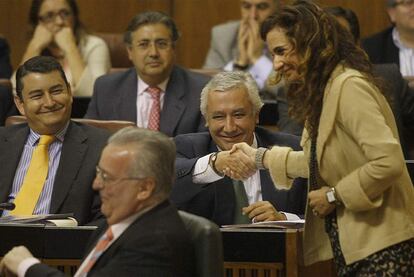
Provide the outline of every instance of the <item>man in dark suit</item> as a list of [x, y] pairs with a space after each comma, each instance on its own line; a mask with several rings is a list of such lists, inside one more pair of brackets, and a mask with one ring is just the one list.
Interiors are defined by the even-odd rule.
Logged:
[[[172, 140], [161, 133], [132, 127], [128, 127], [119, 131], [110, 138], [103, 152], [97, 168], [97, 176], [92, 187], [100, 192], [102, 203], [101, 209], [107, 220], [106, 224], [96, 231], [91, 240], [93, 247], [89, 247], [88, 254], [74, 276], [80, 277], [86, 276], [163, 276], [186, 277], [194, 276], [194, 256], [193, 249], [184, 225], [179, 216], [176, 209], [169, 203], [168, 198], [174, 177], [175, 146]], [[21, 246], [11, 250], [3, 259], [1, 268], [16, 272], [23, 272], [23, 276], [63, 276], [62, 272], [33, 260], [32, 256], [25, 247]]]
[[[169, 136], [173, 136], [184, 133], [197, 132], [205, 129], [203, 120], [199, 110], [199, 100], [201, 89], [207, 82], [209, 77], [192, 72], [175, 65], [175, 45], [179, 35], [177, 28], [173, 20], [166, 15], [159, 12], [145, 12], [135, 16], [130, 23], [125, 34], [125, 39], [130, 60], [134, 63], [134, 67], [126, 71], [107, 75], [100, 78], [95, 83], [93, 96], [87, 112], [85, 118], [124, 120], [136, 122], [137, 126], [161, 131]], [[154, 124], [153, 118], [158, 119]]]
[[[27, 124], [22, 124], [0, 128], [0, 162], [2, 166], [0, 173], [0, 202], [15, 202], [17, 208], [10, 213], [17, 215], [60, 213], [73, 213], [79, 224], [86, 224], [103, 216], [99, 210], [100, 202], [98, 194], [93, 192], [91, 185], [95, 177], [95, 167], [99, 159], [100, 153], [109, 135], [103, 130], [70, 121], [72, 98], [70, 87], [67, 81], [62, 68], [56, 60], [50, 57], [35, 57], [22, 64], [16, 74], [17, 85], [16, 90], [15, 103], [19, 110], [27, 119]], [[33, 157], [40, 140], [46, 136], [52, 137], [52, 141], [48, 147], [47, 152], [48, 160], [45, 164], [46, 178], [39, 182], [38, 193], [24, 193], [34, 188], [34, 181], [29, 173], [37, 171], [33, 166], [39, 166]], [[35, 198], [32, 207], [23, 208], [19, 203], [23, 203], [31, 197]]]
[[[299, 179], [290, 191], [276, 189], [267, 171], [259, 171], [254, 164], [249, 163], [247, 156], [229, 151], [235, 143], [245, 142], [256, 147], [270, 147], [274, 145], [285, 145], [299, 150], [299, 137], [281, 133], [274, 133], [256, 126], [260, 110], [263, 105], [258, 93], [258, 88], [250, 74], [238, 71], [236, 72], [223, 72], [216, 75], [202, 91], [201, 102], [201, 110], [209, 128], [209, 132], [180, 135], [175, 138], [177, 149], [176, 172], [177, 177], [171, 196], [172, 202], [179, 208], [212, 220], [220, 225], [258, 221], [290, 219], [298, 219], [297, 216], [288, 213], [303, 214], [306, 204], [306, 183]], [[232, 179], [224, 175], [231, 175]]]
[[386, 29], [365, 39], [361, 43], [362, 47], [367, 53], [372, 63], [378, 64], [389, 63], [394, 63], [399, 66], [401, 74], [408, 80], [411, 87], [414, 87], [414, 62], [412, 52], [414, 48], [414, 19], [412, 15], [414, 6], [412, 1], [386, 0], [387, 11], [393, 26]]

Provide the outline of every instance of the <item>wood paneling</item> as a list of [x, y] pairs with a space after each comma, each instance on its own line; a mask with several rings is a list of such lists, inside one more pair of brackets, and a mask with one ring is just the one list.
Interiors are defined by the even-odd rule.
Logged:
[[[209, 47], [211, 26], [240, 17], [239, 0], [78, 0], [81, 18], [86, 27], [91, 31], [104, 32], [123, 32], [131, 18], [137, 13], [148, 10], [156, 10], [165, 12], [173, 17], [181, 31], [182, 36], [177, 47], [177, 62], [185, 67], [198, 68], [202, 66]], [[0, 33], [7, 38], [12, 49], [12, 61], [15, 69], [19, 62], [27, 44], [28, 40], [27, 34], [28, 30], [27, 17], [31, 0], [0, 0]], [[353, 9], [358, 15], [361, 25], [361, 35], [365, 36], [381, 30], [389, 23], [384, 7], [384, 0], [319, 0], [320, 5], [339, 5]]]

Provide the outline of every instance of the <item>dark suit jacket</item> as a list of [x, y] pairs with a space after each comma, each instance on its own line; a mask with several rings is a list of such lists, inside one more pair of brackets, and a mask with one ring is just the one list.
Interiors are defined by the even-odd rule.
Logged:
[[[217, 147], [208, 132], [189, 134], [177, 136], [175, 140], [177, 148], [176, 171], [176, 182], [173, 187], [170, 199], [178, 208], [207, 218], [213, 221], [219, 225], [233, 224], [235, 197], [231, 179], [226, 177], [215, 182], [203, 185], [193, 183], [192, 180], [193, 169], [198, 159], [210, 153], [217, 151]], [[277, 190], [275, 187], [267, 170], [261, 170], [260, 173], [262, 196], [263, 200], [271, 202], [277, 210], [299, 214], [304, 214], [306, 203], [307, 187], [306, 182], [302, 179], [298, 179], [293, 186], [291, 190]], [[257, 127], [255, 131], [256, 136], [259, 147], [269, 147], [275, 145], [288, 146], [297, 150], [300, 148], [299, 143], [299, 138], [292, 135], [280, 133], [274, 133], [262, 128]]]
[[[99, 195], [92, 188], [92, 184], [95, 177], [95, 168], [98, 163], [101, 152], [106, 143], [109, 134], [104, 130], [82, 124], [71, 122], [68, 128], [64, 139], [60, 161], [56, 174], [52, 195], [50, 209], [50, 213], [73, 213], [79, 224], [82, 225], [103, 217], [100, 211], [100, 203]], [[0, 163], [3, 167], [0, 171], [0, 202], [6, 202], [11, 190], [14, 178], [27, 137], [29, 133], [29, 129], [27, 124], [19, 124], [11, 126], [0, 128]]]
[[392, 36], [392, 31], [394, 27], [393, 26], [380, 32], [362, 40], [361, 43], [362, 48], [365, 50], [369, 57], [371, 62], [375, 64], [392, 63], [396, 63], [399, 67], [399, 50], [394, 43]]
[[[195, 132], [206, 129], [204, 125], [205, 124], [200, 112], [200, 94], [202, 89], [209, 79], [209, 77], [189, 71], [174, 65], [166, 90], [163, 107], [160, 120], [160, 131], [169, 136], [174, 136], [179, 134]], [[89, 118], [105, 120], [124, 120], [136, 122], [137, 114], [136, 104], [137, 100], [137, 74], [134, 67], [124, 72], [120, 72], [103, 76], [96, 80], [94, 88], [94, 92], [85, 117]]]
[[[408, 86], [407, 81], [402, 76], [398, 67], [394, 64], [375, 64], [373, 67], [373, 74], [384, 80], [386, 93], [391, 101], [391, 105], [397, 125], [400, 139], [405, 158], [408, 159], [407, 150], [407, 143], [404, 139], [403, 131], [407, 128], [413, 128], [414, 124], [414, 90]], [[288, 105], [285, 93], [282, 91], [278, 96], [278, 107], [279, 119], [278, 126], [281, 131], [296, 134], [301, 134], [304, 125], [299, 124], [288, 116]]]
[[[88, 276], [111, 277], [116, 276], [120, 277], [133, 276], [158, 277], [170, 276], [179, 277], [194, 276], [194, 255], [191, 243], [185, 229], [184, 225], [179, 216], [176, 210], [167, 200], [151, 210], [145, 213], [130, 225], [124, 232], [99, 258], [92, 268]], [[29, 268], [26, 274], [27, 277], [44, 276], [63, 276], [63, 273], [47, 266], [43, 264], [38, 264]], [[106, 230], [107, 226], [103, 226], [99, 230], [95, 232], [91, 239], [92, 243], [90, 248], [85, 256], [92, 250], [102, 233]]]

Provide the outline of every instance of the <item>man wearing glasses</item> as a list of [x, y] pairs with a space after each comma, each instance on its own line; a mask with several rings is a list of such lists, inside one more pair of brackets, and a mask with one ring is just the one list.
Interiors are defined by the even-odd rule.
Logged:
[[205, 130], [203, 119], [199, 110], [200, 94], [202, 88], [207, 82], [209, 78], [203, 75], [194, 73], [175, 65], [175, 49], [179, 34], [176, 26], [173, 20], [165, 14], [158, 12], [145, 12], [135, 16], [128, 25], [124, 38], [130, 59], [135, 66], [126, 71], [103, 76], [96, 81], [92, 99], [85, 117], [94, 119], [113, 120], [124, 120], [136, 122], [137, 126], [154, 130], [158, 130], [169, 136]]
[[371, 62], [376, 64], [383, 63], [393, 63], [398, 64], [402, 75], [409, 81], [410, 87], [414, 87], [414, 19], [413, 15], [414, 11], [414, 0], [386, 0], [387, 11], [393, 26], [383, 31], [363, 40], [362, 41], [362, 46], [369, 56]]
[[[110, 138], [107, 145], [104, 149], [97, 168], [97, 175], [92, 187], [100, 192], [102, 203], [101, 209], [106, 218], [106, 222], [94, 234], [91, 239], [92, 245], [89, 249], [86, 256], [74, 277], [97, 276], [138, 276], [153, 277], [157, 276], [186, 277], [194, 276], [193, 268], [195, 263], [192, 245], [184, 225], [176, 209], [168, 200], [174, 176], [175, 146], [173, 141], [161, 133], [133, 127], [128, 127], [119, 131]], [[10, 271], [18, 276], [65, 276], [62, 272], [39, 263], [24, 246], [19, 246], [12, 249], [2, 260], [0, 267], [0, 274]]]

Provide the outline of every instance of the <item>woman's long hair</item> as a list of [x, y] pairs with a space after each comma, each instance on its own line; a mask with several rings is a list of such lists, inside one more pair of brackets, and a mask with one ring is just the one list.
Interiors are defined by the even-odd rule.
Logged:
[[[77, 44], [79, 44], [81, 40], [86, 33], [85, 27], [84, 26], [81, 22], [79, 18], [79, 10], [77, 5], [76, 0], [66, 0], [66, 1], [70, 8], [74, 19], [74, 26], [73, 31], [76, 38], [76, 39]], [[39, 15], [40, 9], [44, 1], [45, 0], [32, 0], [32, 1], [29, 13], [29, 23], [31, 27], [30, 35], [32, 36], [34, 31], [36, 27], [39, 23]]]
[[[360, 71], [368, 81], [382, 89], [382, 84], [371, 73], [371, 65], [365, 52], [356, 45], [352, 36], [346, 29], [341, 26], [333, 16], [325, 12], [316, 5], [307, 1], [298, 1], [291, 5], [285, 6], [277, 13], [269, 17], [262, 25], [261, 36], [265, 40], [268, 33], [275, 28], [280, 28], [293, 46], [294, 52], [298, 55], [300, 63], [297, 68], [299, 77], [297, 81], [290, 83], [287, 93], [287, 98], [289, 105], [289, 114], [301, 123], [305, 123], [310, 138], [316, 138], [323, 103], [324, 91], [331, 74], [338, 64], [342, 62], [347, 67]], [[277, 74], [276, 81], [281, 80], [281, 75]]]

